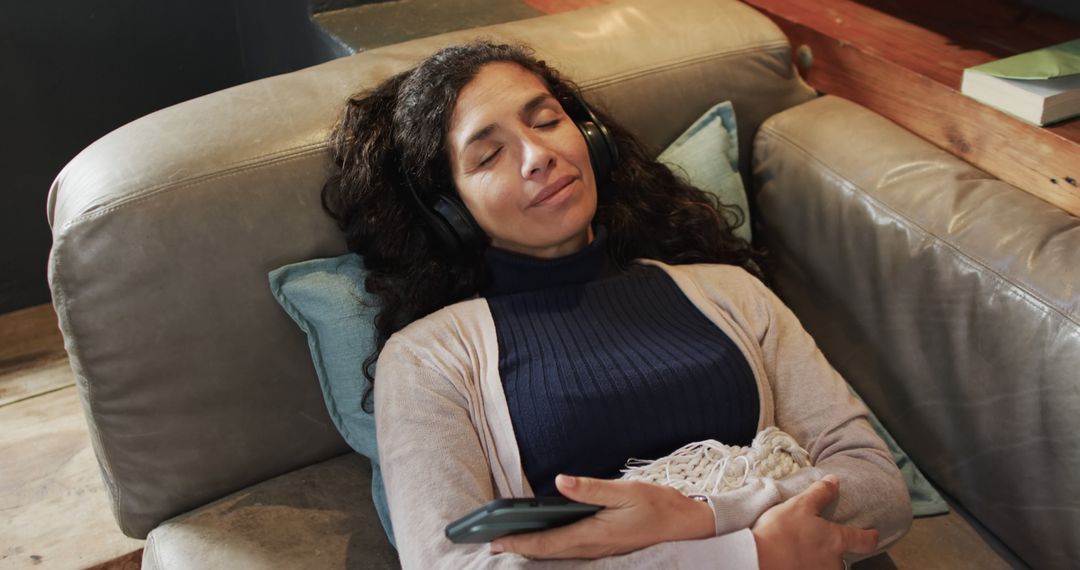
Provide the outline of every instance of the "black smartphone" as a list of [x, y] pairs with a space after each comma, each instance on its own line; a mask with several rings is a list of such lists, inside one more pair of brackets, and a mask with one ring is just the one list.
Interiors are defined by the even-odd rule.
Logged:
[[510, 534], [538, 531], [567, 525], [600, 511], [604, 507], [574, 502], [562, 497], [524, 498], [497, 499], [449, 524], [445, 530], [446, 537], [454, 543], [485, 543]]

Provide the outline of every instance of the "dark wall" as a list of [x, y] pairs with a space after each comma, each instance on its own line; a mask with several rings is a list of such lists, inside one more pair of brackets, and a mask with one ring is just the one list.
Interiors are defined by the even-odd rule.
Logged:
[[387, 0], [310, 0], [311, 13], [316, 13], [344, 9], [360, 5], [376, 3]]
[[45, 272], [51, 236], [44, 209], [49, 185], [62, 166], [83, 148], [111, 130], [154, 110], [249, 80], [312, 65], [346, 53], [310, 23], [305, 1], [211, 0], [56, 0], [49, 2], [9, 2], [0, 21], [0, 107], [4, 116], [0, 150], [0, 169], [4, 174], [0, 199], [0, 313], [50, 301]]
[[1023, 0], [1023, 3], [1035, 7], [1039, 9], [1065, 18], [1073, 22], [1080, 23], [1080, 3], [1075, 0]]

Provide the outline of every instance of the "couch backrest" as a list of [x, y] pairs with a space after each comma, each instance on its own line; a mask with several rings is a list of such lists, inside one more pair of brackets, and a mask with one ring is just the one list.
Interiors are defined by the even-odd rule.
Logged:
[[327, 416], [303, 336], [274, 301], [267, 286], [267, 272], [283, 264], [345, 252], [344, 240], [320, 206], [320, 188], [329, 170], [325, 139], [348, 95], [409, 66], [438, 47], [476, 36], [527, 42], [653, 148], [662, 148], [716, 101], [731, 99], [737, 111], [744, 157], [754, 131], [766, 117], [814, 96], [792, 71], [787, 40], [771, 22], [743, 4], [729, 0], [633, 1], [388, 46], [298, 72], [243, 85], [162, 110], [107, 135], [80, 154], [59, 175], [50, 193], [49, 214], [55, 238], [49, 268], [53, 297], [91, 430], [91, 436], [120, 526], [130, 536], [142, 537], [161, 521], [248, 485], [347, 451]]
[[834, 365], [858, 389], [896, 439], [934, 483], [954, 497], [1028, 564], [1038, 568], [1066, 568], [1080, 560], [1080, 317], [1080, 220], [976, 169], [866, 109], [835, 97], [824, 97], [771, 117], [758, 133], [754, 151], [756, 195], [776, 266], [777, 291], [800, 317]]

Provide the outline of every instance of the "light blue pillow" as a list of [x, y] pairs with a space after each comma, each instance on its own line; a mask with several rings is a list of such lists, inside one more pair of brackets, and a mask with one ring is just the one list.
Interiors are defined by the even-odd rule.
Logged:
[[656, 158], [692, 185], [714, 194], [726, 205], [737, 205], [743, 213], [743, 223], [734, 229], [734, 233], [749, 242], [752, 236], [747, 196], [738, 168], [738, 138], [734, 110], [730, 102], [726, 101], [714, 106], [696, 121], [666, 149]]
[[390, 542], [395, 544], [379, 464], [374, 416], [362, 409], [364, 394], [370, 385], [363, 373], [363, 362], [376, 346], [373, 321], [377, 311], [363, 287], [366, 274], [360, 256], [347, 254], [335, 258], [319, 259], [287, 265], [269, 273], [270, 287], [276, 299], [307, 336], [308, 343], [329, 415], [341, 435], [354, 450], [370, 459], [372, 464], [372, 500]]

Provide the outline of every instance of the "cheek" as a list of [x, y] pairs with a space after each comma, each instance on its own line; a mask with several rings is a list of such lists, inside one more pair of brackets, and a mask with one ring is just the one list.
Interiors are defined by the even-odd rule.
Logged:
[[466, 182], [458, 185], [459, 194], [472, 215], [485, 230], [491, 233], [492, 223], [512, 217], [517, 208], [517, 204], [511, 188], [508, 187], [509, 182], [506, 177], [496, 172], [487, 172], [472, 177]]

